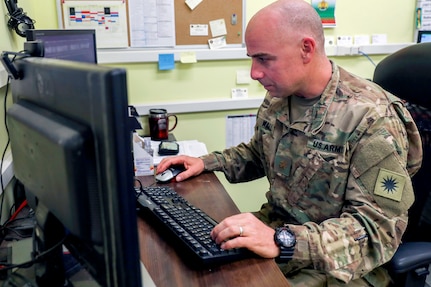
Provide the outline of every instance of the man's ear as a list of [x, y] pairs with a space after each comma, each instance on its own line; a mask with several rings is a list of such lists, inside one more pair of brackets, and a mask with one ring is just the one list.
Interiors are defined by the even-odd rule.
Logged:
[[310, 37], [305, 37], [302, 41], [302, 47], [301, 45], [302, 51], [301, 49], [302, 56], [304, 63], [307, 63], [311, 61], [312, 57], [315, 52], [316, 47], [316, 43], [314, 39]]

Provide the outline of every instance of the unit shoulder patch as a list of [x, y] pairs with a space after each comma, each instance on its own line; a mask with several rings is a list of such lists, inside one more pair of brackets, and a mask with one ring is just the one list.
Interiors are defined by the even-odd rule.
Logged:
[[382, 168], [380, 168], [378, 176], [375, 185], [374, 194], [380, 196], [400, 202], [401, 200], [404, 188], [406, 181], [406, 175], [401, 174]]

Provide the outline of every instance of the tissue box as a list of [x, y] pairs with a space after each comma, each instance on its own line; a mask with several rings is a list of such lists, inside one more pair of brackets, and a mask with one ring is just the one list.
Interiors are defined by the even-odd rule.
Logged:
[[140, 137], [135, 133], [133, 135], [133, 150], [134, 164], [135, 176], [139, 176], [152, 175], [154, 174], [154, 162], [153, 155], [148, 152], [148, 151], [144, 149], [144, 142], [142, 138]]

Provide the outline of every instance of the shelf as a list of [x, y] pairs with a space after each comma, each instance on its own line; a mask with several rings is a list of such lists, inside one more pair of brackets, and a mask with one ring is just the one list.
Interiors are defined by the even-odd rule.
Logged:
[[[196, 56], [196, 61], [217, 60], [227, 60], [250, 59], [247, 55], [245, 47], [224, 48], [212, 50], [205, 48], [190, 47], [190, 48], [156, 49], [132, 48], [104, 49], [98, 49], [98, 63], [128, 63], [151, 62], [158, 62], [158, 55], [167, 53], [174, 54], [174, 60], [179, 61], [183, 52], [194, 52]], [[385, 54], [390, 54], [398, 50], [413, 44], [414, 43], [396, 43], [392, 44], [379, 44], [359, 46], [332, 46], [324, 47], [328, 56], [360, 56], [362, 52], [368, 55]]]
[[248, 109], [257, 109], [263, 101], [263, 98], [255, 97], [254, 98], [238, 99], [219, 99], [203, 101], [188, 101], [168, 102], [150, 103], [146, 104], [136, 105], [135, 106], [139, 115], [143, 116], [148, 114], [150, 109], [155, 108], [163, 108], [167, 109], [171, 113], [187, 113], [221, 111], [235, 110]]

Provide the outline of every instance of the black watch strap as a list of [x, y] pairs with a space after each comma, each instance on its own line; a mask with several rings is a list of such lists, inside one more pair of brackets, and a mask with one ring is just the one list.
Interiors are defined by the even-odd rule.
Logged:
[[275, 258], [275, 261], [278, 263], [286, 263], [290, 261], [293, 257], [294, 252], [294, 248], [288, 248], [280, 247], [280, 252], [279, 256]]

